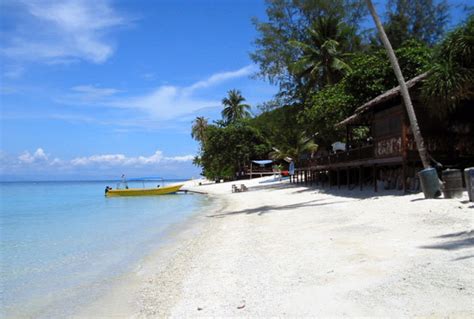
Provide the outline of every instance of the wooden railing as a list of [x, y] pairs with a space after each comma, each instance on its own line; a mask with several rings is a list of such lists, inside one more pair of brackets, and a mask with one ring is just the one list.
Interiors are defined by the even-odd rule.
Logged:
[[349, 162], [367, 159], [374, 157], [374, 146], [372, 145], [362, 147], [341, 152], [336, 153], [326, 156], [314, 158], [304, 162], [305, 163], [301, 163], [300, 167], [327, 165]]

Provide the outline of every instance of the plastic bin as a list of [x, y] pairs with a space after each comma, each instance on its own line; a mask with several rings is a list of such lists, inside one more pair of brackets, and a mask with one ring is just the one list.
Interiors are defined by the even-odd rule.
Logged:
[[464, 171], [465, 183], [469, 198], [469, 201], [474, 202], [474, 167], [469, 167], [471, 168], [466, 168]]
[[435, 198], [441, 196], [441, 191], [440, 182], [435, 168], [427, 168], [422, 170], [418, 174], [420, 180], [421, 188], [423, 192], [426, 199]]
[[443, 184], [443, 189], [442, 187], [443, 194], [445, 198], [457, 198], [462, 197], [464, 189], [463, 187], [462, 176], [461, 170], [457, 169], [448, 169], [442, 172]]

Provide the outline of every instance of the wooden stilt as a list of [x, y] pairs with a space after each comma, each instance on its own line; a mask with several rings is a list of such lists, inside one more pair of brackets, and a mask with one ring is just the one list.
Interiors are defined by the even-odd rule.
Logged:
[[349, 167], [346, 171], [346, 182], [347, 188], [349, 191], [350, 181], [350, 169]]
[[376, 192], [378, 191], [377, 186], [377, 169], [376, 165], [373, 165], [373, 175], [374, 191]]
[[359, 168], [359, 185], [361, 192], [363, 188], [363, 168], [361, 165]]
[[403, 193], [406, 194], [407, 192], [407, 182], [406, 184], [407, 176], [407, 165], [405, 161], [404, 161], [402, 165], [402, 179]]
[[339, 190], [340, 188], [340, 169], [337, 169], [337, 186]]

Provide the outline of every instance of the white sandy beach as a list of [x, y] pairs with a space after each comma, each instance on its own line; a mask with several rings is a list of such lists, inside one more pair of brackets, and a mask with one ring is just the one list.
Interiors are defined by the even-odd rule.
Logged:
[[400, 193], [394, 193], [336, 189], [327, 190], [291, 185], [287, 182], [261, 183], [266, 178], [238, 182], [249, 186], [249, 192], [231, 193], [231, 183], [226, 183], [198, 186], [194, 182], [187, 185], [188, 189], [209, 193], [216, 201], [215, 211], [203, 212], [187, 224], [173, 231], [174, 241], [143, 262], [137, 270], [124, 278], [112, 292], [83, 311], [78, 317], [130, 317], [143, 318], [166, 317], [291, 317], [300, 316], [323, 317], [359, 316], [422, 317], [474, 317], [474, 238], [473, 225], [474, 204], [467, 202], [467, 195], [461, 199], [424, 200], [422, 194], [400, 196]]

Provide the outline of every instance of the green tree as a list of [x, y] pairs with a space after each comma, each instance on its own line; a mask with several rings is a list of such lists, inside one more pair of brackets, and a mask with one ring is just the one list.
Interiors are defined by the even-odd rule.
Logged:
[[271, 149], [266, 140], [258, 130], [245, 123], [241, 123], [231, 124], [225, 127], [219, 127], [212, 125], [209, 126], [206, 132], [207, 141], [203, 146], [200, 157], [194, 161], [202, 166], [204, 176], [210, 179], [234, 179], [236, 176], [251, 159], [265, 158]]
[[[362, 1], [358, 0], [267, 0], [267, 21], [253, 19], [258, 35], [254, 43], [256, 49], [251, 54], [251, 58], [259, 67], [258, 77], [268, 80], [272, 84], [278, 85], [280, 89], [277, 100], [281, 106], [300, 98], [300, 84], [291, 71], [291, 65], [300, 59], [303, 54], [298, 46], [292, 45], [292, 40], [311, 45], [311, 40], [307, 31], [318, 18], [329, 16], [334, 17], [356, 30], [366, 11]], [[357, 45], [360, 41], [354, 39], [350, 43]]]
[[335, 85], [327, 87], [313, 95], [306, 108], [298, 114], [298, 123], [304, 130], [318, 134], [316, 139], [321, 146], [327, 147], [334, 142], [344, 138], [344, 132], [335, 128], [335, 124], [350, 116], [356, 104], [352, 95], [346, 93], [346, 80]]
[[307, 154], [311, 154], [317, 151], [318, 145], [314, 141], [312, 136], [308, 137], [304, 132], [299, 132], [294, 138], [294, 139], [280, 148], [274, 147], [272, 152], [268, 155], [273, 159], [276, 160], [282, 160], [289, 157], [294, 160], [297, 165], [301, 155]]
[[344, 53], [349, 51], [353, 39], [356, 38], [354, 30], [340, 20], [340, 18], [333, 16], [325, 16], [316, 18], [311, 27], [307, 29], [308, 36], [308, 40], [304, 42], [293, 40], [289, 43], [300, 49], [302, 54], [298, 60], [290, 65], [290, 71], [298, 78], [302, 79], [310, 88], [323, 87], [326, 85], [332, 85], [341, 79], [350, 68], [344, 60]]
[[410, 0], [389, 0], [387, 14], [388, 20], [384, 26], [388, 37], [393, 47], [396, 48], [400, 47], [406, 40], [413, 39], [432, 45], [436, 43], [445, 31], [445, 28], [449, 20], [448, 11], [448, 5], [446, 0], [418, 0], [414, 1]]
[[223, 98], [222, 101], [224, 108], [221, 114], [226, 124], [230, 124], [235, 123], [240, 120], [246, 118], [250, 117], [250, 105], [244, 104], [245, 98], [242, 96], [240, 91], [235, 89], [228, 91], [228, 97]]
[[191, 133], [192, 138], [200, 142], [204, 143], [205, 141], [205, 132], [208, 126], [208, 121], [205, 117], [199, 116], [201, 117], [196, 117], [196, 118], [193, 122]]
[[260, 131], [262, 135], [266, 138], [271, 146], [281, 150], [287, 149], [297, 141], [298, 137], [302, 130], [301, 126], [297, 123], [297, 115], [302, 110], [303, 104], [294, 104], [292, 105], [288, 105], [267, 111], [265, 111], [254, 118], [250, 120], [250, 125]]
[[[354, 104], [360, 105], [388, 90], [398, 85], [398, 83], [384, 49], [378, 48], [370, 52], [353, 54], [350, 62], [351, 70], [346, 76], [344, 84], [346, 92], [354, 97]], [[403, 46], [395, 50], [401, 69], [406, 78], [410, 79], [430, 69], [432, 64], [432, 50], [427, 45], [415, 40], [410, 40], [405, 42]]]
[[459, 106], [462, 102], [474, 98], [474, 15], [471, 15], [466, 23], [449, 33], [436, 49], [433, 67], [431, 70], [428, 78], [423, 85], [423, 94], [429, 105], [435, 106], [438, 114], [445, 115]]

